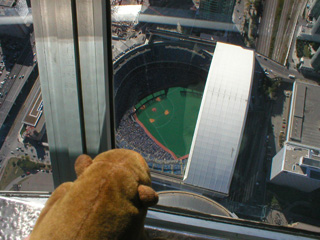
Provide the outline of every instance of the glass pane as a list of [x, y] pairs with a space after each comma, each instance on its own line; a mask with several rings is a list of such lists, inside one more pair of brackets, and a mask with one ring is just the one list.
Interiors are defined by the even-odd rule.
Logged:
[[0, 88], [0, 148], [0, 190], [31, 191], [53, 191], [52, 172], [43, 109], [43, 104], [40, 85], [37, 62], [36, 45], [33, 30], [31, 10], [29, 1], [0, 1], [1, 11], [0, 24], [0, 79], [1, 83]]
[[[141, 153], [150, 167], [154, 181], [153, 187], [158, 190], [179, 190], [196, 192], [212, 199], [239, 217], [283, 226], [312, 227], [294, 222], [318, 226], [320, 220], [317, 213], [319, 196], [318, 150], [320, 146], [319, 137], [317, 98], [319, 76], [318, 69], [318, 37], [317, 33], [320, 1], [262, 1], [258, 0], [220, 1], [207, 0], [193, 1], [126, 1], [111, 2], [112, 20], [112, 44], [114, 68], [116, 135], [117, 147], [132, 149]], [[178, 196], [181, 206], [187, 197]]]
[[[223, 211], [223, 216], [252, 220], [274, 225], [295, 227], [310, 231], [319, 232], [320, 187], [319, 172], [320, 161], [319, 90], [320, 51], [319, 46], [320, 0], [305, 0], [297, 1], [285, 0], [271, 1], [249, 0], [111, 0], [112, 50], [115, 110], [115, 134], [117, 147], [132, 149], [142, 154], [151, 169], [154, 189], [158, 191], [168, 190], [184, 192], [160, 192], [160, 204], [173, 207], [171, 211], [178, 211], [178, 207], [204, 214]], [[53, 191], [53, 184], [49, 151], [37, 65], [36, 45], [31, 18], [30, 0], [0, 1], [0, 54], [0, 149], [0, 190]], [[96, 60], [91, 44], [87, 51], [89, 56]], [[78, 54], [81, 44], [73, 48]], [[213, 206], [215, 211], [204, 210]], [[99, 88], [98, 84], [90, 87]]]

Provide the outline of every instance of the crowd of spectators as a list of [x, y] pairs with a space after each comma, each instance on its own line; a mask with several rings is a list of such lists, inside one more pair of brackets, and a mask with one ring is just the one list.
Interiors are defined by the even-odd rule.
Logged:
[[187, 158], [182, 160], [178, 160], [173, 158], [174, 157], [158, 145], [149, 137], [135, 120], [132, 116], [134, 109], [129, 109], [123, 117], [117, 130], [116, 137], [116, 143], [118, 148], [124, 148], [134, 150], [140, 153], [146, 160], [150, 168], [159, 171], [173, 174], [178, 175], [182, 175], [187, 162]]
[[118, 148], [124, 148], [131, 149], [141, 153], [146, 160], [150, 168], [159, 171], [178, 175], [182, 175], [186, 166], [187, 159], [177, 160], [153, 141], [144, 131], [131, 115], [133, 112], [133, 105], [137, 103], [142, 99], [155, 92], [175, 86], [186, 86], [193, 83], [204, 82], [206, 79], [212, 56], [197, 48], [192, 43], [172, 42], [164, 42], [137, 46], [133, 47], [114, 59], [114, 86], [116, 117], [116, 123], [117, 133], [116, 138]]

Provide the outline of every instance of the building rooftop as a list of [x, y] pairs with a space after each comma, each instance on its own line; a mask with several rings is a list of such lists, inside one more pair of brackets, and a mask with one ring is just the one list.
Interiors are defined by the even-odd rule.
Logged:
[[318, 34], [312, 34], [312, 25], [304, 26], [302, 24], [298, 30], [298, 32], [297, 39], [311, 41], [320, 42], [320, 35]]
[[320, 87], [316, 85], [308, 84], [296, 81], [293, 87], [293, 93], [290, 111], [290, 115], [287, 138], [284, 147], [273, 157], [272, 168], [270, 178], [274, 183], [291, 187], [306, 192], [310, 192], [320, 188], [320, 107], [318, 103], [318, 96], [320, 93]]
[[218, 42], [213, 57], [208, 75], [195, 130], [190, 151], [188, 163], [184, 179], [185, 183], [225, 194], [229, 194], [229, 189], [238, 155], [246, 120], [250, 98], [254, 66], [254, 52], [241, 47]]
[[302, 63], [301, 64], [303, 67], [312, 68], [311, 63], [311, 59], [309, 58], [304, 58]]
[[31, 104], [29, 109], [27, 112], [23, 122], [24, 123], [31, 126], [35, 127], [43, 114], [43, 102], [41, 92], [39, 88], [38, 92], [33, 100], [32, 104]]
[[301, 160], [302, 157], [307, 157], [309, 152], [309, 150], [304, 148], [296, 147], [290, 145], [286, 145], [285, 148], [285, 155], [284, 168], [282, 168], [286, 171], [294, 172], [300, 174], [306, 174], [304, 170], [299, 164]]
[[295, 145], [300, 145], [309, 148], [320, 148], [320, 106], [318, 103], [320, 92], [320, 87], [316, 85], [308, 84], [300, 82], [296, 82], [294, 86], [294, 91], [292, 103], [290, 120], [289, 127], [289, 133], [287, 141], [292, 143]]

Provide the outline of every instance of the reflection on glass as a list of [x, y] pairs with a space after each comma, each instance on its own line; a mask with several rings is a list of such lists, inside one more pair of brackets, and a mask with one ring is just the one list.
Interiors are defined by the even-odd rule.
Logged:
[[[112, 0], [111, 4], [112, 22], [112, 46], [114, 73], [116, 147], [134, 149], [143, 155], [152, 171], [155, 190], [182, 190], [202, 194], [216, 201], [233, 214], [245, 219], [255, 220], [277, 225], [297, 227], [318, 232], [319, 221], [320, 183], [319, 158], [320, 144], [318, 106], [320, 51], [319, 46], [320, 0], [289, 1], [233, 0]], [[0, 190], [52, 190], [50, 158], [46, 137], [42, 98], [38, 77], [36, 49], [30, 16], [29, 1], [0, 1], [1, 60], [0, 65], [0, 118], [1, 122], [0, 143]], [[234, 66], [230, 63], [241, 55], [235, 51], [230, 53], [230, 61], [224, 59], [222, 66], [212, 65], [217, 54], [216, 50], [220, 43], [240, 46], [243, 51], [254, 54], [254, 64], [250, 61], [251, 74], [247, 79], [248, 86], [243, 90], [239, 80], [244, 76], [241, 68], [248, 67], [248, 61], [240, 60]], [[218, 76], [216, 81], [227, 86], [217, 85], [206, 91], [209, 81]], [[192, 171], [194, 181], [184, 181], [196, 163], [201, 170]], [[224, 192], [204, 186], [208, 184], [228, 186]], [[198, 155], [207, 161], [191, 162], [191, 156]], [[198, 110], [206, 111], [214, 108], [204, 120]], [[235, 147], [230, 139], [238, 135]], [[210, 98], [209, 108], [201, 108]], [[220, 162], [232, 158], [232, 162]], [[225, 165], [225, 169], [219, 168], [221, 163]], [[217, 147], [216, 142], [224, 142]], [[240, 112], [246, 113], [239, 117]]]
[[1, 1], [0, 34], [1, 34], [0, 43], [0, 79], [1, 83], [0, 88], [0, 145], [1, 149], [0, 156], [0, 190], [28, 191], [53, 191], [53, 185], [50, 158], [45, 125], [45, 119], [43, 113], [43, 105], [37, 67], [37, 56], [32, 21], [30, 5], [27, 1]]

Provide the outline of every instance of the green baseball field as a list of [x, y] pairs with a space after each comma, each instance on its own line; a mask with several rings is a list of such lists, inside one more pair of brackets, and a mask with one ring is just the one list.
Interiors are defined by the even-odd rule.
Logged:
[[203, 90], [203, 86], [199, 85], [194, 85], [187, 88], [177, 87], [171, 88], [166, 92], [163, 90], [153, 94], [143, 99], [135, 106], [136, 110], [136, 118], [138, 123], [144, 128], [145, 132], [159, 144], [163, 148], [176, 158], [180, 158], [189, 154], [193, 135], [201, 102]]

